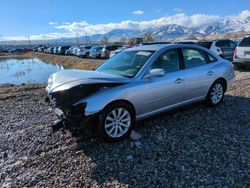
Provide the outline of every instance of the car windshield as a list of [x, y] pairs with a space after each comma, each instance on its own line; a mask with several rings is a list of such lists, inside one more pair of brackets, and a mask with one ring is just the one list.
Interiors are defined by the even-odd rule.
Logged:
[[135, 76], [141, 69], [152, 55], [155, 52], [153, 51], [141, 51], [136, 50], [132, 51], [124, 51], [106, 61], [103, 65], [98, 68], [97, 71], [123, 76], [131, 78]]

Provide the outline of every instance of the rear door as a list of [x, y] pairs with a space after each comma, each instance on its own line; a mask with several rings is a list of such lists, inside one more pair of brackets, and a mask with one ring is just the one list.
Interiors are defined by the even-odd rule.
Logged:
[[211, 60], [208, 60], [208, 53], [198, 49], [194, 48], [182, 48], [183, 60], [185, 67], [184, 73], [185, 85], [185, 92], [184, 99], [187, 103], [189, 101], [201, 99], [205, 97], [209, 88], [215, 79], [215, 75], [216, 71], [214, 67], [214, 63], [211, 63], [218, 61], [214, 57], [210, 55]]

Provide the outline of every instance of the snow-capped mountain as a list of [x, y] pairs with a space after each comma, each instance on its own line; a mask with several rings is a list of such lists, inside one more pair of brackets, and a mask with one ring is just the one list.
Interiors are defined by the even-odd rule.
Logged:
[[170, 24], [166, 23], [166, 25], [158, 27], [151, 27], [140, 30], [115, 29], [105, 34], [100, 35], [95, 35], [91, 36], [91, 40], [97, 41], [99, 40], [104, 36], [108, 37], [109, 40], [112, 41], [118, 40], [120, 38], [127, 38], [125, 39], [136, 37], [141, 37], [148, 33], [151, 33], [154, 39], [158, 40], [159, 39], [163, 40], [161, 39], [179, 38], [189, 36], [206, 36], [212, 34], [221, 34], [237, 32], [250, 32], [250, 16], [245, 16], [247, 17], [239, 18], [231, 17], [227, 17], [218, 21], [214, 21], [214, 22], [207, 25], [205, 25], [201, 27], [191, 27], [174, 24]]

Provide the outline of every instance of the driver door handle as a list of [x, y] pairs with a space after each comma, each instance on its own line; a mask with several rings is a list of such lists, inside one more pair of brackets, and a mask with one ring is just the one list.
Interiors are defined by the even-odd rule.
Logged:
[[209, 76], [213, 75], [215, 73], [212, 71], [210, 71], [206, 74]]
[[180, 84], [183, 80], [184, 79], [178, 78], [175, 80], [175, 83]]

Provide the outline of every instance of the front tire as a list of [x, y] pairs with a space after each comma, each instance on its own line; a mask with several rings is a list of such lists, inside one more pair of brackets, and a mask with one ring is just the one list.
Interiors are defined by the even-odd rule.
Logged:
[[218, 80], [214, 82], [210, 88], [208, 93], [207, 96], [207, 101], [208, 105], [214, 107], [214, 106], [218, 106], [223, 100], [226, 89], [224, 82], [220, 80]]
[[128, 136], [130, 135], [133, 125], [134, 127], [135, 122], [135, 118], [132, 107], [128, 104], [123, 102], [117, 102], [119, 103], [114, 103], [107, 106], [99, 116], [98, 135], [100, 137], [104, 140], [110, 142], [116, 142], [122, 140]]

